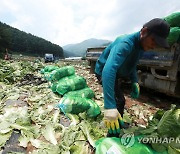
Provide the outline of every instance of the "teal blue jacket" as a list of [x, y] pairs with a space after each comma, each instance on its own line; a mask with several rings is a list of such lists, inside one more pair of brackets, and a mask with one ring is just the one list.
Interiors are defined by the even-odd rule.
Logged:
[[95, 69], [95, 73], [100, 76], [102, 77], [102, 82], [104, 97], [104, 108], [109, 109], [116, 108], [115, 93], [114, 89], [116, 77], [129, 77], [132, 83], [134, 82], [138, 82], [136, 67], [137, 63], [138, 64], [139, 60], [143, 53], [144, 52], [141, 46], [140, 41], [140, 32], [139, 32], [131, 34], [120, 37], [119, 37], [106, 48], [100, 56], [96, 63]]

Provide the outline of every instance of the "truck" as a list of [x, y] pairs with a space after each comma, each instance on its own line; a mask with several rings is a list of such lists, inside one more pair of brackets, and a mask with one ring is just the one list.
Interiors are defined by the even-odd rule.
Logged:
[[[137, 66], [137, 70], [139, 81], [140, 86], [146, 87], [168, 95], [180, 98], [180, 43], [175, 43], [169, 48], [171, 49], [158, 49], [151, 51], [146, 51], [141, 58], [138, 65]], [[101, 47], [95, 47], [91, 48], [91, 47], [87, 48], [86, 53], [86, 59], [88, 60], [90, 67], [90, 73], [94, 73], [95, 64], [98, 58], [106, 47], [107, 46], [103, 46]]]
[[54, 62], [55, 61], [54, 56], [53, 54], [46, 53], [44, 57], [45, 63], [50, 62]]

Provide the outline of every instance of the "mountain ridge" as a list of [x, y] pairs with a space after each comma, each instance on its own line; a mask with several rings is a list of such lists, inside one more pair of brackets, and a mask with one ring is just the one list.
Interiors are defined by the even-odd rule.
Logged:
[[93, 47], [106, 46], [110, 43], [112, 42], [109, 40], [98, 39], [94, 38], [90, 38], [90, 39], [85, 40], [79, 43], [73, 44], [69, 44], [62, 47], [64, 51], [64, 55], [66, 58], [69, 57], [81, 57], [85, 56], [86, 50], [89, 47]]

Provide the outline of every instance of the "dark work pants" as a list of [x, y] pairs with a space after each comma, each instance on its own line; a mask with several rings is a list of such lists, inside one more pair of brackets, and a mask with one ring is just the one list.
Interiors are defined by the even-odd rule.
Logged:
[[[117, 76], [115, 83], [115, 88], [114, 86], [115, 93], [115, 97], [117, 109], [123, 118], [124, 110], [125, 102], [125, 98], [123, 92], [121, 88], [121, 83], [118, 79], [118, 78]], [[100, 76], [96, 74], [96, 76], [100, 84], [102, 85], [102, 81]]]
[[125, 99], [121, 86], [121, 82], [117, 79], [119, 78], [116, 78], [115, 87], [115, 96], [117, 109], [123, 118], [124, 110], [125, 103]]

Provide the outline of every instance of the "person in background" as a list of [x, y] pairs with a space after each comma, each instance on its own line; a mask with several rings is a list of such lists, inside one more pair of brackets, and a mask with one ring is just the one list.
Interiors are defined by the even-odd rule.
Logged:
[[139, 97], [140, 92], [140, 88], [138, 82], [136, 67], [140, 58], [144, 51], [152, 50], [157, 47], [169, 48], [167, 40], [168, 35], [170, 30], [170, 26], [168, 24], [165, 20], [159, 18], [155, 18], [144, 24], [142, 29], [138, 32], [129, 35], [125, 35], [121, 37], [118, 37], [115, 41], [108, 45], [100, 56], [96, 63], [95, 70], [96, 75], [98, 79], [102, 84], [103, 88], [104, 100], [104, 121], [108, 129], [108, 137], [112, 137], [114, 136], [119, 137], [120, 129], [124, 124], [122, 120], [123, 114], [124, 113], [125, 99], [121, 88], [119, 85], [119, 79], [124, 78], [129, 78], [132, 84], [132, 88], [131, 97], [135, 99]]
[[8, 53], [8, 49], [6, 47], [6, 52], [4, 56], [4, 60], [10, 60], [11, 59], [11, 55]]

